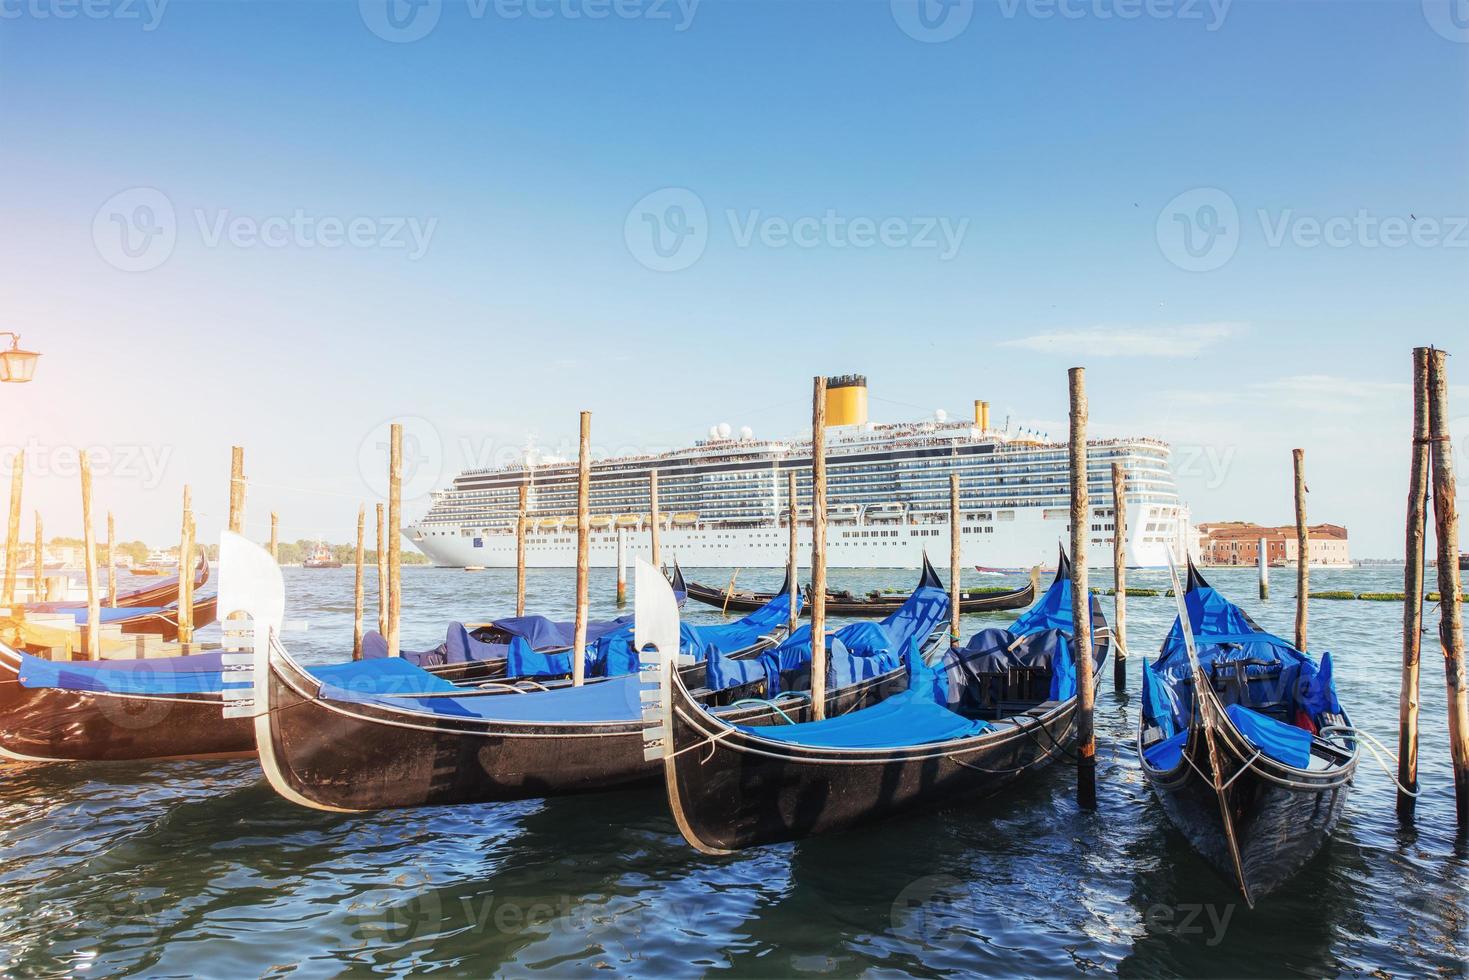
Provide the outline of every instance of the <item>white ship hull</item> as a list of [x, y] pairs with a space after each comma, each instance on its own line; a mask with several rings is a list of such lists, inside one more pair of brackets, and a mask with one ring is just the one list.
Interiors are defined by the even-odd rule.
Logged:
[[[925, 551], [936, 565], [947, 566], [950, 543], [947, 524], [864, 526], [837, 524], [828, 525], [827, 562], [829, 568], [919, 568]], [[788, 562], [788, 529], [771, 527], [740, 528], [695, 526], [665, 528], [660, 535], [661, 558], [690, 567], [781, 568]], [[965, 567], [1026, 568], [1037, 564], [1054, 565], [1058, 543], [1069, 546], [1070, 534], [1065, 519], [1047, 519], [1040, 508], [1016, 510], [1014, 520], [997, 522], [961, 536], [961, 561]], [[514, 567], [517, 559], [514, 533], [469, 534], [439, 525], [418, 525], [405, 529], [405, 537], [437, 566]], [[1126, 552], [1129, 567], [1166, 567], [1170, 547], [1176, 556], [1192, 548], [1185, 519], [1167, 516], [1164, 508], [1136, 507]], [[526, 565], [533, 568], [575, 567], [576, 534], [574, 529], [533, 533], [527, 538]], [[610, 530], [593, 530], [588, 558], [592, 567], [615, 567], [617, 560], [617, 532]], [[1104, 530], [1092, 534], [1088, 558], [1091, 567], [1112, 567], [1111, 527], [1099, 516], [1093, 518]], [[628, 529], [623, 531], [623, 548], [629, 568], [636, 557], [650, 557], [651, 545], [647, 529]], [[809, 567], [811, 546], [809, 527], [799, 531], [799, 564]]]

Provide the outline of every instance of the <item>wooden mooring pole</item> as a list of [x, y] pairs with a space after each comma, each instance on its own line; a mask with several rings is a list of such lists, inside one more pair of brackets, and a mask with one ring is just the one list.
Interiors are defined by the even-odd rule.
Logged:
[[961, 530], [960, 507], [960, 482], [958, 472], [951, 472], [949, 481], [950, 509], [949, 517], [950, 529], [950, 648], [958, 647], [960, 640], [960, 614], [962, 606], [961, 583]]
[[577, 496], [577, 547], [574, 634], [571, 653], [573, 686], [582, 686], [585, 678], [585, 651], [588, 621], [588, 594], [590, 527], [589, 502], [590, 467], [590, 412], [580, 412]]
[[519, 488], [516, 531], [516, 617], [525, 616], [526, 590], [526, 541], [528, 498], [528, 486], [522, 483]]
[[827, 478], [824, 441], [826, 389], [825, 376], [816, 376], [813, 385], [812, 431], [812, 545], [811, 568], [811, 689], [813, 719], [825, 718], [826, 682], [825, 615], [826, 591], [826, 554]]
[[800, 593], [798, 578], [798, 510], [796, 473], [793, 468], [787, 472], [788, 520], [788, 532], [789, 536], [787, 570], [787, 577], [791, 591], [788, 615], [788, 635], [796, 632], [798, 621], [798, 611], [797, 604]]
[[388, 574], [385, 526], [385, 509], [383, 503], [376, 503], [376, 542], [375, 561], [377, 574], [378, 630], [380, 636], [386, 637], [388, 629]]
[[38, 509], [34, 514], [34, 529], [35, 533], [34, 548], [34, 566], [32, 596], [33, 601], [41, 602], [48, 601], [49, 590], [45, 581], [44, 568], [44, 551], [42, 518]]
[[[110, 608], [117, 608], [117, 601], [118, 597], [115, 558], [115, 522], [113, 513], [109, 511], [107, 515], [107, 532], [106, 555], [108, 603]], [[181, 567], [181, 576], [185, 573]]]
[[272, 511], [270, 515], [270, 528], [269, 551], [272, 560], [278, 562], [278, 512]]
[[1088, 404], [1085, 387], [1085, 369], [1078, 367], [1069, 370], [1070, 421], [1069, 454], [1073, 626], [1078, 696], [1077, 724], [1078, 800], [1083, 807], [1095, 806], [1096, 799], [1096, 761], [1095, 756], [1093, 663], [1088, 580], [1087, 548], [1090, 534], [1090, 511], [1088, 487], [1088, 448], [1087, 444]]
[[1262, 601], [1269, 601], [1269, 570], [1268, 539], [1260, 536], [1257, 546], [1258, 553], [1257, 557], [1258, 563], [1259, 596]]
[[84, 450], [79, 453], [82, 504], [84, 557], [87, 592], [87, 614], [85, 647], [87, 660], [100, 660], [100, 609], [97, 577], [95, 532], [92, 521], [92, 469], [88, 453]]
[[238, 534], [243, 532], [245, 497], [245, 481], [243, 447], [232, 447], [228, 526], [231, 531]]
[[1112, 627], [1113, 639], [1114, 687], [1118, 692], [1126, 689], [1127, 662], [1126, 641], [1126, 546], [1128, 538], [1127, 527], [1126, 478], [1124, 468], [1120, 461], [1113, 461], [1111, 468], [1111, 482], [1114, 505], [1113, 510], [1114, 621]]
[[1400, 689], [1397, 791], [1396, 809], [1400, 821], [1411, 822], [1415, 816], [1418, 766], [1420, 669], [1425, 571], [1425, 531], [1430, 460], [1430, 433], [1428, 399], [1428, 348], [1416, 348], [1413, 353], [1414, 406], [1412, 427], [1410, 480], [1406, 518], [1401, 685]]
[[617, 566], [616, 585], [616, 603], [618, 608], [625, 607], [627, 600], [623, 538], [623, 529], [619, 527], [616, 531], [616, 562]]
[[1306, 509], [1306, 486], [1304, 472], [1304, 449], [1293, 449], [1294, 488], [1298, 560], [1297, 565], [1297, 598], [1295, 632], [1295, 645], [1298, 650], [1305, 652], [1307, 648], [1308, 633], [1309, 569], [1309, 538]]
[[365, 505], [360, 505], [357, 517], [354, 563], [354, 619], [352, 656], [353, 660], [360, 660], [362, 656], [364, 625], [365, 524]]
[[1466, 686], [1462, 616], [1462, 586], [1458, 563], [1459, 546], [1455, 472], [1451, 442], [1447, 376], [1447, 352], [1432, 349], [1429, 353], [1428, 382], [1433, 503], [1437, 550], [1437, 576], [1441, 598], [1439, 636], [1445, 659], [1447, 709], [1451, 760], [1454, 776], [1457, 823], [1460, 833], [1469, 832], [1469, 690]]
[[387, 542], [388, 562], [388, 595], [387, 624], [388, 630], [385, 635], [388, 657], [400, 657], [401, 579], [401, 494], [403, 459], [402, 437], [403, 431], [401, 423], [393, 423], [390, 428], [390, 458]]
[[651, 551], [650, 562], [661, 569], [660, 552], [660, 531], [659, 524], [660, 520], [658, 492], [658, 470], [651, 470], [649, 474], [650, 509], [650, 541]]
[[8, 529], [5, 550], [5, 566], [3, 584], [3, 602], [7, 607], [15, 605], [15, 596], [20, 528], [20, 519], [25, 461], [24, 450], [17, 452], [12, 464], [12, 477], [10, 495]]
[[180, 571], [178, 613], [178, 640], [180, 644], [192, 643], [194, 578], [192, 559], [194, 551], [195, 529], [190, 486], [186, 483], [183, 488], [180, 539]]

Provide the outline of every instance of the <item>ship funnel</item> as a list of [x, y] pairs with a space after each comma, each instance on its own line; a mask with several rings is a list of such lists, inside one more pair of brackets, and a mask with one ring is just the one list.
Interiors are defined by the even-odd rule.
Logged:
[[825, 410], [827, 426], [865, 425], [868, 420], [867, 387], [866, 377], [858, 375], [844, 375], [827, 378]]
[[976, 427], [981, 431], [989, 431], [989, 402], [975, 399], [974, 404], [974, 422]]

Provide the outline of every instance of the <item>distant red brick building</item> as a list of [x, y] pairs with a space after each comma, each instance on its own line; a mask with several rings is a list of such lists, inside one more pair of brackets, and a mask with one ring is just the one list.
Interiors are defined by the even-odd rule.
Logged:
[[[1268, 563], [1274, 565], [1292, 564], [1298, 560], [1295, 526], [1267, 527], [1245, 522], [1219, 522], [1198, 524], [1200, 536], [1200, 557], [1205, 564], [1254, 566], [1258, 561], [1260, 540], [1264, 538]], [[1308, 527], [1309, 562], [1314, 565], [1350, 565], [1348, 536], [1346, 527], [1330, 524], [1322, 524]]]

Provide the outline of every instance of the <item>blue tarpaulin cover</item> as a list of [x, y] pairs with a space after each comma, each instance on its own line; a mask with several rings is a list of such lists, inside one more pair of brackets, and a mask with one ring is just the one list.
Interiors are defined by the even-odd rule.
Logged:
[[[878, 676], [897, 667], [902, 653], [910, 639], [922, 643], [948, 614], [949, 605], [947, 593], [938, 586], [919, 585], [900, 608], [878, 623], [861, 622], [848, 625], [832, 633], [827, 640], [829, 674], [833, 687], [847, 686], [857, 680]], [[810, 624], [800, 627], [775, 649], [762, 653], [768, 682], [767, 697], [781, 692], [781, 672], [795, 670], [810, 663], [811, 649]]]
[[[336, 699], [432, 713], [437, 715], [532, 723], [605, 722], [629, 721], [641, 718], [640, 681], [636, 674], [588, 683], [580, 687], [567, 687], [525, 694], [509, 693], [469, 697], [420, 699], [411, 697], [391, 698], [367, 690], [334, 688], [322, 692]], [[429, 683], [446, 684], [441, 679], [420, 671], [426, 677], [423, 693], [443, 689], [428, 687]], [[374, 666], [392, 661], [373, 661]], [[396, 662], [415, 671], [412, 665]]]
[[906, 642], [904, 658], [909, 666], [909, 686], [907, 690], [866, 708], [833, 718], [790, 725], [740, 726], [743, 730], [770, 740], [812, 747], [855, 749], [890, 748], [931, 744], [966, 738], [985, 732], [992, 727], [987, 722], [968, 719], [948, 709], [940, 700], [947, 696], [941, 668], [923, 664], [915, 636]]
[[[1257, 628], [1245, 612], [1211, 587], [1192, 580], [1198, 575], [1191, 571], [1191, 586], [1184, 599], [1194, 633], [1196, 652], [1206, 678], [1221, 676], [1232, 679], [1239, 667], [1218, 671], [1214, 668], [1244, 662], [1245, 691], [1232, 684], [1225, 688], [1226, 696], [1245, 702], [1225, 704], [1225, 710], [1240, 734], [1271, 758], [1303, 769], [1309, 760], [1310, 732], [1262, 713], [1266, 707], [1293, 719], [1301, 709], [1316, 722], [1322, 712], [1341, 712], [1333, 682], [1331, 654], [1325, 654], [1320, 665], [1283, 639]], [[1171, 739], [1187, 733], [1193, 711], [1192, 673], [1179, 619], [1175, 618], [1158, 660], [1144, 665], [1143, 725], [1159, 727]], [[1153, 765], [1154, 748], [1176, 765], [1176, 757], [1162, 752], [1159, 744], [1144, 750], [1144, 757]]]
[[1254, 711], [1238, 704], [1228, 704], [1224, 710], [1239, 732], [1252, 744], [1266, 755], [1284, 764], [1303, 769], [1308, 767], [1312, 740], [1311, 733]]
[[171, 658], [85, 662], [54, 662], [11, 651], [20, 658], [19, 684], [28, 688], [54, 688], [64, 690], [149, 695], [216, 692], [222, 690], [220, 653], [214, 652]]

